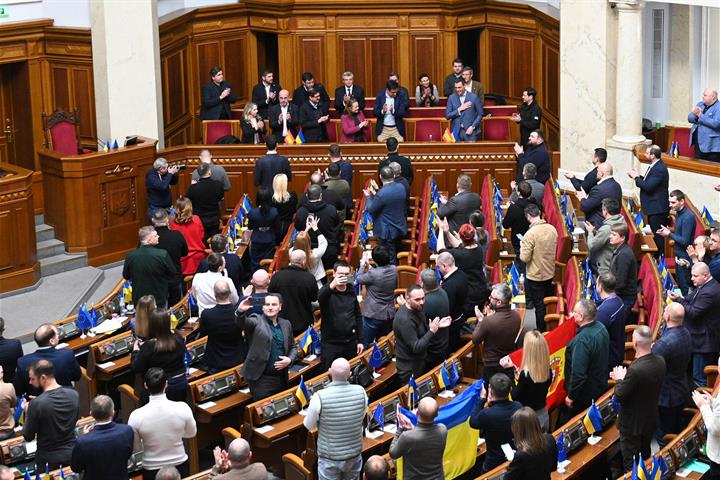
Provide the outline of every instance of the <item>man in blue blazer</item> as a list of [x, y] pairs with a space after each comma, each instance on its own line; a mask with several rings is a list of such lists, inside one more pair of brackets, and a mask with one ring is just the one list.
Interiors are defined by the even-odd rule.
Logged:
[[483, 108], [477, 95], [466, 90], [462, 79], [455, 81], [454, 86], [455, 93], [451, 94], [448, 98], [445, 118], [451, 121], [450, 127], [452, 131], [458, 131], [459, 141], [476, 141], [478, 134], [480, 130], [479, 126], [483, 115]]
[[539, 183], [544, 185], [550, 177], [552, 164], [545, 140], [544, 133], [540, 130], [533, 130], [528, 138], [528, 145], [526, 150], [524, 146], [515, 143], [514, 148], [517, 158], [517, 169], [516, 182], [519, 183], [524, 180], [523, 171], [525, 164], [531, 163], [536, 166], [537, 173], [535, 179]]
[[370, 189], [363, 189], [366, 198], [366, 207], [373, 219], [373, 233], [380, 240], [380, 244], [388, 248], [395, 265], [397, 245], [407, 232], [407, 221], [406, 217], [407, 201], [406, 191], [402, 184], [394, 181], [394, 174], [390, 167], [384, 167], [379, 171], [383, 187], [374, 194]]
[[387, 81], [386, 88], [377, 94], [374, 109], [374, 114], [377, 118], [376, 133], [378, 142], [384, 142], [387, 138], [394, 137], [400, 142], [404, 141], [405, 134], [404, 117], [406, 116], [409, 104], [409, 98], [400, 91], [400, 87], [397, 81], [391, 80]]
[[92, 400], [90, 407], [90, 414], [95, 420], [95, 425], [89, 428], [85, 427], [85, 433], [78, 437], [72, 452], [71, 469], [77, 473], [84, 473], [84, 478], [92, 479], [119, 480], [128, 480], [127, 463], [133, 452], [134, 440], [134, 431], [129, 425], [116, 423], [112, 420], [115, 414], [114, 404], [111, 398], [105, 395], [99, 395]]
[[688, 116], [688, 122], [692, 124], [690, 135], [690, 145], [696, 145], [696, 152], [697, 158], [720, 162], [720, 105], [718, 102], [718, 94], [716, 90], [708, 88], [703, 92], [703, 100], [696, 105]]
[[71, 387], [73, 381], [79, 380], [81, 376], [80, 367], [72, 350], [66, 349], [57, 349], [59, 337], [57, 328], [51, 324], [42, 324], [36, 330], [34, 336], [38, 349], [33, 353], [27, 354], [17, 360], [17, 369], [13, 383], [17, 397], [26, 393], [35, 396], [39, 395], [42, 391], [32, 386], [29, 381], [27, 368], [36, 361], [43, 359], [52, 362], [55, 369], [55, 379], [60, 385]]
[[606, 198], [611, 198], [617, 200], [620, 204], [622, 200], [622, 189], [619, 183], [613, 177], [613, 167], [607, 162], [598, 165], [597, 170], [597, 174], [598, 183], [590, 189], [590, 191], [587, 195], [583, 190], [575, 191], [576, 195], [580, 201], [580, 207], [585, 215], [585, 220], [592, 224], [597, 230], [603, 225], [604, 219], [602, 212], [602, 201]]
[[647, 216], [649, 225], [654, 235], [654, 239], [660, 253], [664, 252], [664, 237], [656, 233], [664, 225], [668, 225], [669, 201], [668, 187], [669, 183], [669, 175], [667, 167], [661, 159], [662, 151], [657, 145], [652, 145], [646, 149], [645, 158], [651, 163], [644, 175], [640, 175], [635, 169], [628, 170], [628, 176], [634, 180], [636, 185], [640, 190], [641, 211]]

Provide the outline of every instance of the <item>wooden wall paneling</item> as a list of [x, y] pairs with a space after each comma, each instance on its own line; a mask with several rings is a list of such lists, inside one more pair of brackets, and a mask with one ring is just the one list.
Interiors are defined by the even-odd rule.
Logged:
[[45, 112], [49, 114], [56, 109], [62, 108], [69, 111], [71, 102], [69, 66], [62, 64], [53, 64], [51, 67], [52, 91], [53, 107], [50, 112]]
[[[221, 53], [220, 39], [207, 39], [202, 41], [198, 41], [195, 45], [197, 68], [196, 73], [196, 77], [198, 88], [194, 95], [200, 96], [200, 88], [211, 80], [209, 74], [210, 70], [217, 65], [226, 68], [222, 63], [223, 59]], [[227, 76], [227, 81], [234, 82]], [[198, 106], [201, 104], [198, 101]]]
[[181, 48], [164, 56], [161, 61], [163, 77], [162, 88], [163, 104], [164, 124], [165, 128], [191, 114], [188, 103], [187, 78], [188, 69], [187, 58], [187, 52], [186, 48]]
[[354, 35], [339, 35], [338, 38], [339, 49], [338, 56], [343, 71], [352, 71], [354, 74], [354, 80], [356, 84], [362, 86], [365, 90], [366, 97], [374, 96], [376, 92], [372, 88], [370, 81], [367, 59], [367, 42], [365, 37]]
[[551, 113], [557, 117], [559, 117], [560, 108], [559, 103], [559, 79], [560, 73], [559, 52], [557, 48], [543, 41], [542, 69], [543, 73], [542, 89], [543, 101], [545, 111]]
[[534, 65], [536, 56], [534, 50], [534, 42], [532, 38], [523, 38], [515, 36], [511, 40], [511, 47], [509, 52], [511, 65], [510, 86], [510, 91], [509, 93], [511, 97], [520, 97], [524, 88], [531, 85], [535, 85], [534, 76]]
[[[371, 87], [370, 92], [378, 92], [384, 88], [387, 81], [387, 76], [390, 71], [397, 69], [397, 36], [372, 36], [369, 38], [370, 48], [370, 68], [371, 74], [370, 85]], [[410, 85], [409, 80], [400, 76], [401, 83], [405, 86]]]
[[247, 59], [247, 43], [246, 38], [247, 32], [240, 32], [235, 38], [225, 39], [222, 42], [222, 53], [224, 71], [227, 81], [231, 83], [238, 98], [238, 102], [246, 102], [250, 101], [252, 88], [256, 82], [246, 73], [248, 64]]
[[326, 58], [325, 39], [325, 35], [301, 35], [299, 38], [299, 49], [300, 69], [298, 77], [293, 84], [291, 91], [300, 83], [300, 77], [303, 72], [311, 72], [315, 78], [326, 84], [326, 88], [330, 88], [327, 84], [327, 71], [325, 67]]
[[296, 36], [285, 32], [280, 32], [278, 35], [278, 49], [279, 53], [278, 60], [279, 64], [278, 68], [283, 88], [287, 89], [291, 94], [295, 85], [299, 84], [299, 78], [297, 62], [299, 61], [294, 52], [296, 52]]
[[500, 34], [495, 32], [489, 32], [488, 41], [489, 39], [488, 59], [489, 83], [486, 89], [487, 91], [505, 96], [510, 96], [511, 92], [510, 87], [510, 75], [511, 71], [510, 62], [510, 37], [504, 34]]
[[410, 77], [404, 83], [410, 91], [411, 96], [414, 96], [414, 89], [412, 86], [417, 85], [419, 76], [423, 73], [428, 74], [431, 80], [439, 88], [441, 96], [442, 94], [444, 75], [440, 73], [437, 63], [439, 44], [438, 34], [411, 34], [412, 55], [411, 72]]
[[73, 106], [79, 110], [79, 130], [81, 141], [86, 141], [96, 145], [97, 132], [95, 114], [94, 89], [94, 82], [92, 66], [79, 66], [77, 65], [72, 67], [72, 80]]

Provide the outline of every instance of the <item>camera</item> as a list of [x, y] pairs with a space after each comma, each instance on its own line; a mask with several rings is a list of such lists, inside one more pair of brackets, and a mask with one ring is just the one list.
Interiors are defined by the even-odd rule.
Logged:
[[173, 164], [172, 166], [176, 167], [178, 171], [181, 171], [187, 169], [187, 165], [183, 163], [178, 163], [180, 164]]

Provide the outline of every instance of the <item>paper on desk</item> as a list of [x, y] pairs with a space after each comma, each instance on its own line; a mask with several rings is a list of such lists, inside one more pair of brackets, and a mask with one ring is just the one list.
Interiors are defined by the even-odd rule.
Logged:
[[314, 361], [317, 357], [317, 355], [313, 354], [307, 356], [303, 359], [309, 362]]
[[199, 317], [190, 317], [187, 322], [188, 323], [193, 324], [197, 322], [198, 318]]
[[683, 478], [689, 476], [689, 475], [691, 472], [691, 470], [687, 468], [681, 467], [683, 468], [678, 469], [675, 473], [676, 476], [683, 477]]
[[456, 396], [454, 392], [451, 390], [444, 390], [438, 394], [439, 397], [446, 398], [453, 398]]
[[526, 299], [524, 294], [520, 295], [517, 295], [511, 299], [512, 303], [526, 303]]
[[263, 434], [273, 430], [275, 428], [271, 425], [265, 425], [265, 426], [253, 428], [258, 433]]
[[710, 466], [707, 464], [700, 461], [696, 459], [692, 459], [683, 464], [683, 468], [702, 474], [703, 474], [710, 470]]
[[68, 347], [68, 343], [58, 343], [55, 348], [58, 349], [60, 349]]
[[249, 387], [247, 387], [239, 389], [239, 392], [247, 394], [251, 393]]
[[499, 254], [505, 256], [503, 255], [508, 255], [508, 252], [505, 250], [501, 251], [500, 250]]
[[385, 432], [393, 434], [397, 431], [397, 426], [394, 424], [386, 424], [383, 429]]
[[584, 234], [585, 232], [586, 231], [578, 226], [576, 227], [575, 227], [572, 233], [576, 235]]
[[119, 320], [119, 316], [114, 318], [111, 318], [106, 320], [97, 326], [91, 329], [92, 332], [96, 334], [102, 334], [122, 328], [122, 321]]
[[191, 375], [198, 371], [198, 369], [193, 367], [191, 367], [188, 369], [188, 373]]
[[601, 436], [597, 436], [591, 435], [587, 440], [588, 444], [593, 445], [599, 443], [602, 438]]
[[648, 249], [650, 248], [649, 245], [645, 244], [642, 244], [641, 247], [641, 249]]
[[373, 372], [373, 374], [372, 374], [374, 379], [380, 378], [383, 375], [379, 374], [381, 373]]
[[301, 409], [298, 413], [302, 416], [306, 416], [307, 414], [307, 409]]
[[366, 431], [366, 437], [368, 438], [375, 439], [383, 435], [385, 431], [381, 430], [375, 430], [373, 431]]
[[35, 453], [37, 449], [37, 441], [33, 441], [29, 442], [26, 442], [26, 451], [28, 455], [31, 455]]
[[212, 407], [216, 405], [216, 403], [212, 401], [208, 401], [201, 404], [196, 405], [200, 408], [206, 409]]
[[485, 439], [481, 437], [479, 437], [477, 443], [478, 446], [483, 445], [481, 444], [485, 443]]
[[102, 369], [106, 369], [110, 367], [115, 365], [115, 363], [111, 361], [109, 361], [101, 364], [97, 364], [97, 367]]

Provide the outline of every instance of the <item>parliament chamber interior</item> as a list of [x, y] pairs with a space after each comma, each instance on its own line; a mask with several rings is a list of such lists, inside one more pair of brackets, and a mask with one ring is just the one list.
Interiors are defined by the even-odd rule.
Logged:
[[[0, 23], [0, 313], [0, 478], [252, 479], [249, 462], [264, 464], [270, 479], [427, 478], [434, 461], [445, 479], [720, 479], [718, 359], [720, 348], [720, 226], [712, 217], [720, 213], [720, 146], [705, 137], [720, 137], [720, 62], [711, 27], [720, 26], [718, 5], [595, 0], [528, 3], [490, 0], [403, 3], [290, 0], [235, 2], [152, 0], [134, 9], [107, 2], [76, 0], [88, 18], [85, 27], [38, 15]], [[304, 425], [347, 377], [367, 398], [362, 422], [339, 427], [363, 430], [353, 453], [359, 461], [346, 476], [326, 469], [346, 447], [321, 410], [314, 429]], [[150, 373], [159, 369], [171, 400], [189, 407], [193, 433], [158, 439], [137, 425], [156, 404], [158, 431], [174, 428], [182, 414], [159, 409]], [[398, 459], [395, 446], [434, 422], [448, 429], [437, 456], [421, 454], [422, 440]], [[133, 447], [115, 448], [115, 439], [100, 436], [105, 425], [132, 427]], [[68, 423], [54, 394], [73, 390], [77, 422]], [[522, 382], [542, 387], [540, 405], [524, 402]], [[179, 342], [181, 371], [169, 366], [167, 341]], [[224, 327], [212, 327], [214, 311], [227, 302]], [[661, 376], [642, 370], [651, 357], [663, 364]], [[162, 246], [173, 230], [185, 253]], [[375, 273], [388, 270], [381, 302]], [[174, 449], [179, 458], [163, 464], [158, 458]], [[518, 425], [529, 414], [533, 438]], [[382, 301], [389, 318], [371, 317]], [[532, 441], [552, 444], [528, 454]], [[685, 344], [668, 334], [688, 330]], [[234, 359], [217, 365], [222, 349]], [[144, 297], [160, 289], [148, 310]], [[49, 12], [53, 0], [37, 0]], [[272, 297], [283, 305], [273, 315]]]

